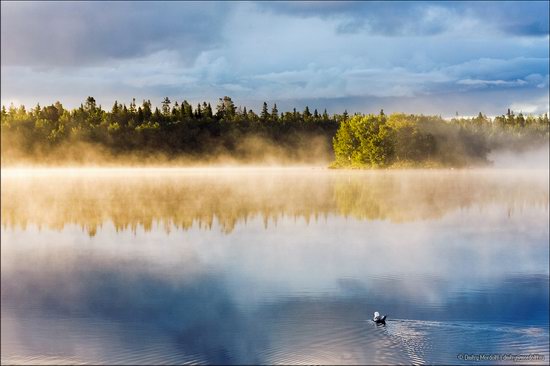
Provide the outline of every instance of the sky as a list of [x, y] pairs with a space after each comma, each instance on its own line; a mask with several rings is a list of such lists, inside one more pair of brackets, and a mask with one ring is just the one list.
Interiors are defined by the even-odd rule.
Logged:
[[47, 105], [59, 100], [67, 107], [76, 107], [90, 95], [109, 110], [115, 100], [128, 103], [135, 97], [138, 102], [148, 98], [157, 106], [166, 95], [173, 101], [207, 101], [215, 105], [220, 97], [230, 96], [235, 103], [258, 111], [263, 102], [276, 103], [281, 111], [308, 106], [333, 113], [349, 112], [375, 113], [379, 111], [451, 115], [504, 114], [507, 108], [524, 113], [545, 113], [549, 108], [549, 2], [161, 2], [1, 2], [1, 104]]

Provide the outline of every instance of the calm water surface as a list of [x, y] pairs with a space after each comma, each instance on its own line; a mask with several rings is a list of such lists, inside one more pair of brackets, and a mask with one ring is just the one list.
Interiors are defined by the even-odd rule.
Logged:
[[[481, 364], [458, 355], [539, 355], [529, 363], [549, 363], [549, 188], [548, 171], [526, 170], [375, 172], [337, 172], [314, 169], [159, 170], [2, 170], [1, 200], [1, 363], [138, 363], [246, 363], [325, 364], [452, 363]], [[375, 310], [388, 315], [387, 326], [377, 326], [369, 320]]]

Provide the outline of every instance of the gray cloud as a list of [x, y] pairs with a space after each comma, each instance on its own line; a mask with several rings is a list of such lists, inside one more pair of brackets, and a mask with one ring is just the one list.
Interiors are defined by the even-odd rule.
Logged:
[[498, 3], [494, 2], [424, 2], [420, 1], [408, 2], [363, 2], [359, 1], [341, 2], [326, 1], [328, 2], [267, 2], [260, 4], [263, 9], [277, 13], [301, 17], [335, 18], [340, 20], [339, 31], [344, 32], [355, 32], [366, 29], [369, 33], [393, 36], [400, 35], [435, 35], [454, 30], [479, 32], [490, 30], [510, 35], [521, 36], [541, 36], [549, 34], [549, 3], [542, 1], [527, 1]]
[[140, 2], [97, 2], [20, 3], [2, 2], [2, 65], [63, 66], [77, 66], [101, 63], [107, 63], [112, 60], [132, 58], [142, 56], [165, 49], [177, 50], [183, 60], [193, 60], [200, 51], [214, 47], [223, 41], [222, 27], [224, 19], [231, 7], [221, 3], [192, 3], [160, 2], [156, 3]]

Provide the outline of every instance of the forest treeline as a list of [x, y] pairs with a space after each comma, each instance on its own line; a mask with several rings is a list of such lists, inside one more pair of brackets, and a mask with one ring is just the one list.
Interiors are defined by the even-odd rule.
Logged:
[[547, 114], [537, 116], [516, 114], [509, 109], [506, 114], [492, 119], [480, 113], [474, 118], [453, 118], [449, 122], [438, 116], [408, 115], [397, 113], [386, 116], [383, 111], [376, 115], [355, 115], [341, 122], [333, 143], [335, 158], [332, 167], [417, 167], [459, 167], [475, 165], [485, 165], [489, 163], [487, 156], [493, 150], [504, 150], [519, 151], [549, 143], [549, 122]]
[[[163, 160], [181, 158], [191, 161], [206, 161], [220, 156], [232, 158], [236, 161], [248, 161], [261, 162], [271, 158], [279, 160], [312, 162], [316, 160], [327, 161], [330, 157], [331, 140], [344, 116], [334, 115], [309, 110], [280, 113], [275, 103], [271, 108], [265, 102], [259, 114], [250, 109], [235, 106], [231, 98], [226, 96], [220, 99], [214, 111], [210, 103], [204, 102], [194, 106], [186, 101], [173, 103], [166, 97], [160, 107], [153, 107], [148, 99], [139, 106], [133, 100], [128, 106], [115, 101], [110, 111], [103, 110], [91, 96], [77, 108], [68, 111], [60, 102], [44, 107], [38, 105], [29, 111], [23, 106], [2, 108], [2, 157], [4, 163], [29, 158], [35, 161], [62, 160], [69, 159], [78, 161], [78, 154], [94, 158], [98, 154], [100, 158], [133, 157], [151, 163], [158, 158]], [[90, 149], [102, 153], [89, 155]]]
[[139, 107], [134, 100], [128, 105], [115, 101], [110, 110], [105, 110], [90, 96], [78, 108], [66, 109], [60, 102], [47, 106], [36, 105], [32, 110], [22, 106], [1, 107], [2, 165], [9, 165], [19, 161], [45, 163], [84, 162], [95, 155], [89, 152], [99, 152], [100, 160], [108, 156], [114, 161], [132, 156], [136, 163], [153, 161], [159, 157], [166, 159], [186, 158], [190, 161], [206, 161], [221, 156], [230, 157], [236, 161], [262, 162], [269, 158], [280, 159], [293, 162], [333, 161], [332, 167], [377, 167], [400, 166], [461, 166], [487, 162], [487, 155], [490, 150], [506, 147], [517, 149], [548, 140], [549, 126], [548, 115], [538, 116], [515, 114], [509, 110], [506, 114], [492, 119], [480, 114], [474, 118], [455, 118], [449, 121], [437, 116], [394, 114], [388, 116], [382, 111], [378, 114], [328, 114], [326, 109], [321, 112], [308, 109], [279, 112], [276, 104], [269, 106], [265, 101], [259, 114], [245, 107], [236, 107], [231, 97], [220, 98], [214, 110], [207, 101], [194, 106], [186, 101], [179, 103], [165, 98], [160, 107], [153, 107], [151, 101], [145, 99]]

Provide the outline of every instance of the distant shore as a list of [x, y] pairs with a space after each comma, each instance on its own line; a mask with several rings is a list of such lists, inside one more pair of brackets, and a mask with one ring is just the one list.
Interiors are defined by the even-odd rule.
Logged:
[[60, 102], [45, 107], [3, 106], [1, 114], [1, 166], [34, 165], [56, 166], [61, 165], [143, 166], [252, 165], [272, 166], [316, 165], [342, 169], [454, 168], [488, 166], [492, 163], [488, 157], [492, 152], [500, 150], [519, 152], [538, 146], [548, 146], [550, 125], [547, 114], [537, 116], [517, 114], [510, 110], [504, 115], [490, 118], [481, 113], [474, 117], [447, 120], [439, 116], [396, 113], [386, 115], [383, 110], [376, 114], [327, 113], [309, 109], [280, 112], [274, 103], [270, 110], [265, 102], [259, 115], [245, 107], [237, 107], [230, 97], [224, 96], [214, 110], [208, 102], [199, 103], [194, 109], [185, 99], [181, 104], [165, 98], [160, 109], [154, 106], [146, 99], [139, 107], [134, 99], [128, 106], [115, 101], [110, 111], [105, 111], [91, 96], [78, 108], [66, 110]]

